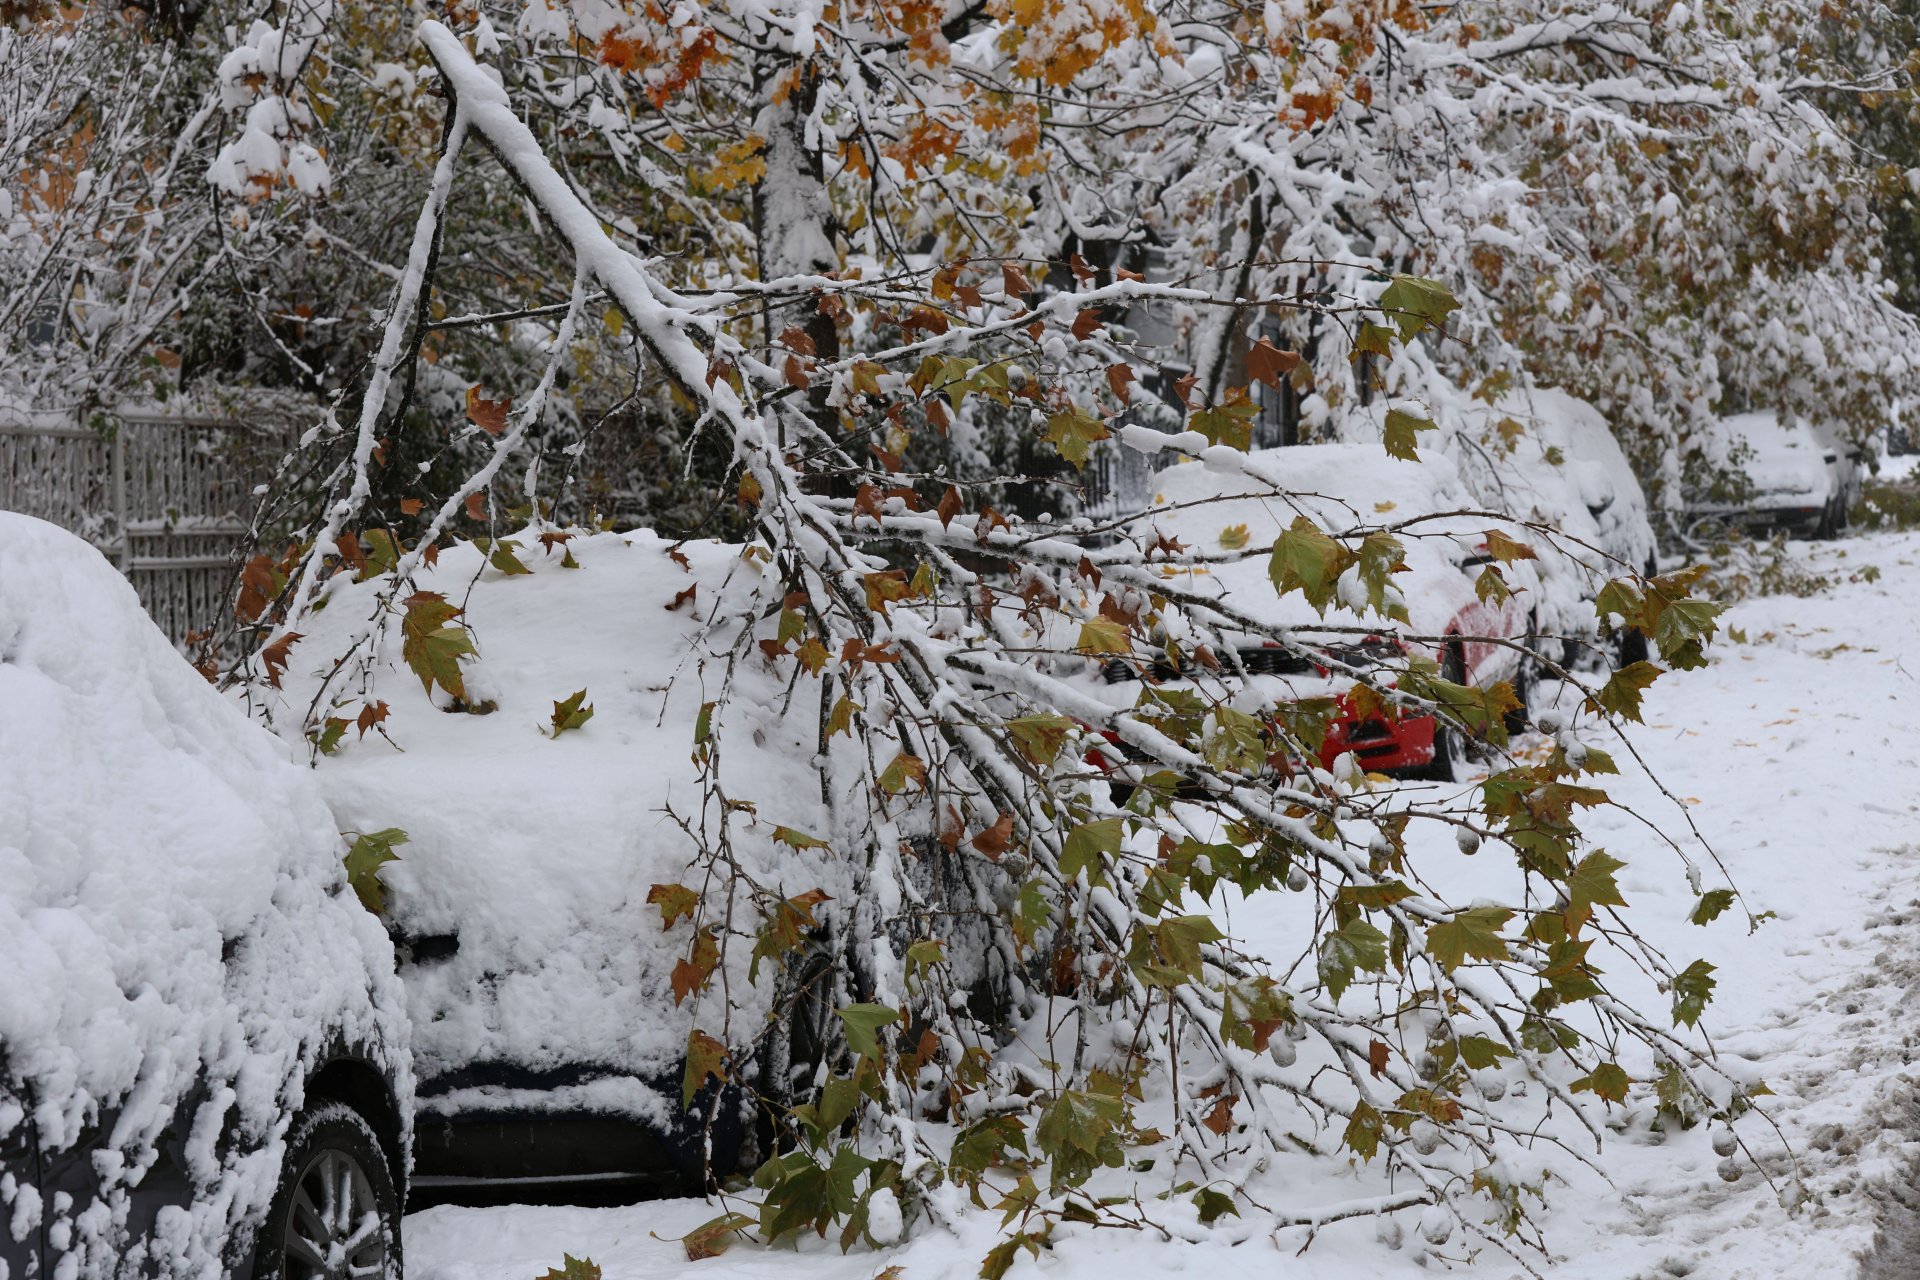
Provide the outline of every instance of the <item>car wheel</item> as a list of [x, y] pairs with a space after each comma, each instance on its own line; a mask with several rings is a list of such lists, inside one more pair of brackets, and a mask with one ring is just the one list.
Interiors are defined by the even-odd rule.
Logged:
[[361, 1114], [342, 1102], [323, 1101], [301, 1114], [289, 1132], [286, 1162], [268, 1214], [258, 1237], [253, 1280], [397, 1280], [401, 1274], [400, 1201], [389, 1166], [373, 1129]]
[[[1455, 782], [1457, 767], [1466, 761], [1466, 742], [1458, 726], [1442, 716], [1434, 716], [1432, 761], [1418, 772], [1420, 777], [1448, 783]], [[1464, 684], [1466, 679], [1464, 653], [1459, 643], [1455, 640], [1447, 645], [1442, 656], [1440, 674], [1442, 679], [1457, 684]]]
[[1535, 652], [1537, 644], [1537, 619], [1531, 614], [1528, 620], [1528, 632], [1522, 640], [1523, 652], [1510, 684], [1519, 707], [1504, 714], [1503, 726], [1509, 735], [1520, 734], [1527, 729], [1530, 719], [1530, 698], [1538, 676]]

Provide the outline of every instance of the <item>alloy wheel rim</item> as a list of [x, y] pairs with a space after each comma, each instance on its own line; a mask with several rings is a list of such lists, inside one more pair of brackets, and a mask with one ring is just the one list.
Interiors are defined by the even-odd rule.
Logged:
[[314, 1153], [296, 1180], [281, 1239], [284, 1280], [379, 1280], [387, 1274], [387, 1244], [375, 1191], [364, 1168], [352, 1154], [332, 1148]]

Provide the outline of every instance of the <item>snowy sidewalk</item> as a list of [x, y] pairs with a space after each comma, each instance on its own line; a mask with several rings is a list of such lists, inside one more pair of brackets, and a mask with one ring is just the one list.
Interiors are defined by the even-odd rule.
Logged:
[[[1754, 910], [1778, 914], [1749, 937], [1731, 913], [1709, 929], [1685, 923], [1694, 900], [1670, 853], [1623, 812], [1600, 811], [1588, 833], [1630, 866], [1619, 878], [1635, 918], [1678, 964], [1702, 956], [1718, 967], [1719, 991], [1706, 1022], [1723, 1055], [1749, 1063], [1775, 1092], [1763, 1103], [1796, 1153], [1810, 1204], [1790, 1216], [1745, 1155], [1724, 1166], [1710, 1124], [1668, 1136], [1649, 1131], [1649, 1110], [1636, 1107], [1600, 1155], [1613, 1186], [1569, 1160], [1540, 1217], [1553, 1257], [1547, 1273], [1601, 1280], [1853, 1275], [1885, 1218], [1892, 1238], [1875, 1274], [1913, 1274], [1903, 1251], [1920, 1238], [1920, 1215], [1890, 1199], [1883, 1183], [1904, 1184], [1915, 1147], [1914, 1055], [1920, 1023], [1920, 703], [1920, 535], [1877, 535], [1801, 550], [1811, 570], [1836, 576], [1837, 586], [1813, 598], [1772, 597], [1733, 608], [1712, 667], [1663, 681], [1651, 692], [1637, 746], [1721, 855]], [[807, 1241], [799, 1252], [741, 1244], [720, 1259], [688, 1263], [676, 1237], [719, 1211], [702, 1201], [669, 1201], [615, 1209], [436, 1207], [408, 1219], [409, 1275], [416, 1280], [533, 1280], [570, 1253], [599, 1263], [607, 1280], [697, 1277], [864, 1280], [897, 1266], [900, 1278], [971, 1276], [995, 1237], [996, 1216], [977, 1214], [960, 1237], [932, 1229], [885, 1255]], [[1518, 1272], [1512, 1260], [1489, 1253], [1467, 1261], [1458, 1245], [1424, 1255], [1417, 1235], [1354, 1221], [1325, 1228], [1302, 1257], [1303, 1231], [1283, 1231], [1236, 1248], [1163, 1242], [1139, 1232], [1062, 1233], [1048, 1258], [1019, 1261], [1010, 1275], [1114, 1279], [1172, 1274], [1342, 1279], [1446, 1272], [1505, 1277]], [[1777, 1188], [1792, 1176], [1785, 1148], [1760, 1116], [1747, 1115], [1738, 1128]], [[1658, 817], [1661, 803], [1644, 781], [1617, 785], [1617, 796]], [[1844, 580], [1872, 565], [1878, 580]]]

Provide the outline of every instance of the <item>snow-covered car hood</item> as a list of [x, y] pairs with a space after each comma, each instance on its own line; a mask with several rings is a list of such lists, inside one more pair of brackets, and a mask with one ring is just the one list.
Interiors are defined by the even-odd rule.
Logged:
[[[1392, 458], [1378, 444], [1330, 443], [1265, 450], [1246, 456], [1245, 470], [1217, 468], [1204, 460], [1177, 464], [1155, 475], [1153, 507], [1136, 522], [1138, 536], [1175, 538], [1194, 554], [1169, 557], [1163, 571], [1169, 582], [1198, 595], [1230, 600], [1234, 608], [1267, 625], [1297, 628], [1333, 627], [1437, 635], [1454, 628], [1471, 633], [1507, 634], [1474, 593], [1472, 569], [1462, 566], [1481, 549], [1489, 520], [1451, 515], [1397, 532], [1409, 571], [1395, 576], [1391, 590], [1405, 606], [1411, 623], [1405, 629], [1362, 607], [1366, 595], [1353, 568], [1342, 577], [1338, 601], [1322, 617], [1296, 593], [1281, 598], [1271, 581], [1265, 553], [1220, 561], [1221, 551], [1244, 535], [1246, 548], [1261, 552], [1302, 514], [1329, 532], [1338, 533], [1478, 506], [1449, 459], [1430, 455], [1413, 462]], [[1523, 563], [1506, 569], [1513, 586], [1526, 590], [1537, 585], [1531, 569]]]
[[1820, 506], [1826, 502], [1833, 487], [1833, 474], [1825, 459], [1827, 449], [1813, 431], [1801, 423], [1783, 423], [1774, 411], [1758, 411], [1717, 419], [1700, 441], [1703, 454], [1713, 466], [1745, 474], [1753, 489], [1752, 505], [1764, 508]]
[[[0, 974], [0, 1135], [30, 1122], [44, 1152], [67, 1150], [105, 1119], [114, 1126], [90, 1160], [105, 1182], [105, 1204], [42, 1204], [31, 1185], [0, 1178], [0, 1222], [24, 1231], [45, 1216], [58, 1275], [217, 1274], [222, 1253], [265, 1212], [280, 1170], [282, 1137], [318, 1061], [342, 1044], [376, 1053], [397, 1088], [404, 1116], [410, 1093], [406, 1025], [388, 939], [346, 887], [340, 837], [311, 773], [289, 763], [279, 743], [226, 702], [176, 653], [145, 613], [129, 583], [91, 546], [43, 521], [0, 511]], [[152, 1244], [125, 1238], [127, 1190], [155, 1159], [162, 1132], [188, 1124], [176, 1111], [195, 1095], [214, 1099], [192, 1117], [186, 1155], [195, 1203]]]
[[1461, 434], [1450, 443], [1465, 479], [1488, 505], [1522, 518], [1547, 524], [1605, 554], [1593, 556], [1573, 541], [1561, 544], [1564, 555], [1594, 568], [1592, 591], [1606, 578], [1644, 569], [1657, 547], [1644, 491], [1604, 417], [1593, 406], [1555, 387], [1510, 391], [1491, 406], [1474, 400], [1461, 411]]
[[[487, 714], [454, 713], [404, 665], [401, 621], [394, 616], [374, 655], [364, 696], [357, 680], [329, 714], [353, 720], [368, 701], [388, 706], [380, 732], [347, 732], [336, 755], [319, 760], [316, 772], [343, 830], [401, 828], [409, 837], [383, 871], [391, 925], [402, 938], [457, 937], [458, 951], [403, 968], [423, 1081], [489, 1062], [541, 1071], [583, 1066], [624, 1078], [601, 1101], [663, 1124], [681, 1103], [635, 1083], [677, 1074], [702, 998], [674, 1003], [670, 975], [689, 949], [694, 927], [684, 916], [669, 930], [648, 898], [654, 884], [704, 885], [684, 823], [712, 831], [720, 801], [703, 791], [692, 755], [703, 704], [719, 701], [720, 775], [729, 799], [756, 807], [732, 852], [759, 883], [796, 895], [817, 887], [843, 902], [853, 890], [825, 879], [841, 861], [801, 856], [772, 840], [777, 826], [831, 839], [816, 761], [818, 716], [779, 713], [789, 691], [742, 633], [758, 622], [756, 585], [765, 568], [737, 546], [702, 540], [675, 545], [647, 533], [580, 536], [547, 552], [528, 534], [514, 539], [528, 572], [503, 576], [470, 543], [449, 548], [404, 591], [436, 591], [463, 605], [480, 656], [462, 667], [469, 700]], [[296, 734], [322, 674], [371, 615], [389, 576], [358, 583], [339, 577], [323, 611], [303, 621], [273, 713], [288, 736]], [[746, 946], [730, 947], [726, 973], [732, 997], [751, 1017], [764, 1010], [745, 972]], [[595, 714], [582, 726], [551, 735], [554, 704], [581, 690]], [[745, 646], [728, 699], [721, 698], [725, 654]]]

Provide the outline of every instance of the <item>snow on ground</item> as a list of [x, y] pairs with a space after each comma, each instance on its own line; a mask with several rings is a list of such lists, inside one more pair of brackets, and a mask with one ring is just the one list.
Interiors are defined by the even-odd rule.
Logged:
[[[1634, 1105], [1602, 1153], [1612, 1185], [1561, 1155], [1544, 1158], [1565, 1180], [1549, 1184], [1541, 1221], [1553, 1254], [1549, 1274], [1595, 1278], [1834, 1276], [1853, 1275], [1883, 1226], [1890, 1237], [1871, 1274], [1912, 1275], [1919, 1217], [1886, 1192], [1904, 1185], [1915, 1157], [1913, 1042], [1920, 1029], [1920, 823], [1920, 535], [1879, 534], [1822, 546], [1794, 544], [1812, 570], [1836, 576], [1832, 590], [1809, 600], [1775, 596], [1733, 607], [1711, 669], [1664, 681], [1651, 692], [1636, 744], [1724, 860], [1754, 911], [1776, 914], [1749, 936], [1733, 912], [1705, 930], [1685, 923], [1694, 899], [1673, 855], [1626, 813], [1601, 811], [1588, 828], [1595, 841], [1630, 864], [1620, 877], [1634, 917], [1679, 965], [1700, 956], [1719, 966], [1720, 989], [1707, 1023], [1722, 1055], [1775, 1090], [1765, 1109], [1737, 1123], [1746, 1149], [1723, 1168], [1712, 1124], [1664, 1136], [1649, 1131], [1647, 1107]], [[845, 1255], [820, 1240], [774, 1251], [742, 1243], [720, 1260], [688, 1263], [675, 1237], [718, 1212], [718, 1205], [682, 1200], [615, 1208], [433, 1208], [408, 1219], [408, 1253], [413, 1280], [524, 1280], [560, 1263], [563, 1252], [596, 1260], [609, 1280], [680, 1276], [863, 1280], [896, 1265], [902, 1277], [970, 1276], [995, 1237], [997, 1215], [973, 1214], [956, 1233], [925, 1228], [896, 1250]], [[1239, 1246], [1168, 1242], [1148, 1232], [1062, 1230], [1046, 1259], [1018, 1261], [1011, 1276], [1110, 1277], [1159, 1275], [1365, 1277], [1443, 1273], [1505, 1277], [1519, 1273], [1510, 1258], [1423, 1245], [1409, 1213], [1400, 1232], [1361, 1220], [1322, 1227], [1304, 1256], [1305, 1229], [1253, 1233]], [[1789, 1144], [1810, 1201], [1790, 1215], [1776, 1198], [1792, 1177]], [[1614, 789], [1647, 813], [1661, 812], [1653, 787], [1642, 779]], [[1616, 969], [1609, 977], [1657, 1010], [1665, 1002]], [[1257, 939], [1264, 922], [1243, 904], [1235, 931]]]

